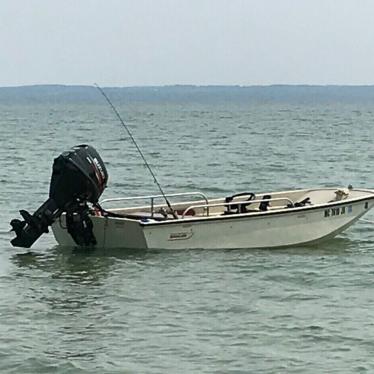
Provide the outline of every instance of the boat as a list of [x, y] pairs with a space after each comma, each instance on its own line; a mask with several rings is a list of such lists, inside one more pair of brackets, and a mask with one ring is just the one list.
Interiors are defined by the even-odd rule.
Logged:
[[[148, 200], [149, 204], [124, 208], [119, 207], [103, 211], [93, 210], [90, 217], [93, 224], [93, 232], [99, 248], [184, 249], [225, 249], [248, 248], [272, 248], [313, 244], [332, 238], [345, 230], [359, 219], [374, 206], [374, 190], [356, 189], [349, 186], [349, 188], [320, 188], [257, 194], [251, 193], [242, 193], [224, 198], [208, 199], [202, 192], [167, 194], [168, 198], [188, 198], [193, 201], [176, 202], [172, 204], [176, 217], [169, 212], [167, 204], [155, 204], [163, 195], [129, 197], [106, 199], [100, 202], [101, 207], [112, 202], [116, 204]], [[63, 246], [72, 246], [77, 245], [67, 229], [65, 213], [51, 227], [58, 243]]]
[[[29, 248], [50, 226], [58, 243], [63, 246], [73, 246], [111, 248], [178, 249], [195, 249], [272, 248], [316, 243], [334, 237], [346, 229], [368, 212], [374, 206], [374, 190], [349, 187], [302, 189], [289, 191], [258, 193], [244, 192], [225, 197], [210, 199], [200, 192], [193, 192], [117, 198], [99, 200], [108, 183], [108, 173], [104, 163], [97, 151], [89, 145], [79, 145], [62, 154], [54, 160], [49, 197], [32, 215], [24, 210], [19, 211], [24, 220], [15, 219], [11, 221], [11, 225], [17, 236], [10, 241], [14, 246]], [[109, 204], [117, 204], [112, 208], [105, 208]], [[137, 205], [125, 207], [130, 203]], [[171, 199], [178, 199], [171, 204]]]

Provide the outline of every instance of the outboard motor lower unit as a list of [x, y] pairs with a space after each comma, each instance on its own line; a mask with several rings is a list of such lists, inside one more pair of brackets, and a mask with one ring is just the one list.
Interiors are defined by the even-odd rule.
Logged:
[[96, 204], [107, 184], [108, 174], [102, 159], [94, 148], [88, 145], [79, 145], [62, 154], [54, 160], [48, 200], [39, 207], [33, 215], [24, 210], [19, 211], [24, 220], [13, 219], [10, 223], [16, 234], [15, 238], [11, 240], [12, 246], [29, 248], [43, 233], [47, 233], [50, 225], [65, 212], [67, 229], [77, 245], [84, 246], [96, 245], [96, 240], [92, 230], [93, 225], [89, 215], [88, 202]]

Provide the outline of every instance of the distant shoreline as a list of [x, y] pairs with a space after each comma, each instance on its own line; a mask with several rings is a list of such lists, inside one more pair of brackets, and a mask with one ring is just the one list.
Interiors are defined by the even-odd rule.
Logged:
[[[110, 86], [103, 85], [102, 88], [115, 89], [144, 89], [161, 88], [159, 89], [168, 88], [217, 88], [236, 88], [240, 89], [255, 88], [276, 88], [289, 87], [320, 88], [327, 88], [331, 87], [336, 88], [361, 88], [374, 87], [374, 84], [325, 84], [278, 84], [273, 84], [248, 85], [228, 84], [230, 85], [212, 84], [203, 85], [195, 84], [183, 84], [161, 85], [141, 85], [119, 86]], [[0, 89], [17, 89], [40, 88], [46, 87], [47, 88], [95, 88], [94, 84], [90, 85], [70, 84], [31, 84], [27, 85], [22, 85], [0, 86]]]
[[[232, 85], [228, 86], [216, 85], [203, 86], [193, 85], [171, 85], [167, 86], [144, 86], [122, 87], [103, 87], [116, 103], [158, 103], [162, 104], [169, 103], [182, 104], [186, 103], [209, 104], [217, 104], [221, 105], [225, 103], [251, 104], [268, 103], [321, 104], [328, 103], [357, 103], [374, 104], [374, 85], [351, 86], [347, 85], [288, 85], [246, 86]], [[0, 104], [27, 104], [48, 103], [52, 104], [67, 103], [78, 103], [97, 104], [104, 103], [95, 86], [69, 85], [31, 85], [28, 86], [0, 87]]]

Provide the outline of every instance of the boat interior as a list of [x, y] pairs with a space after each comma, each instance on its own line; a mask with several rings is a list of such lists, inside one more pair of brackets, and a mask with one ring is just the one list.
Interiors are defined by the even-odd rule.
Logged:
[[129, 207], [113, 208], [109, 208], [96, 214], [104, 214], [114, 217], [131, 219], [143, 221], [161, 221], [177, 219], [185, 219], [207, 217], [227, 216], [237, 214], [249, 214], [280, 210], [331, 203], [363, 197], [367, 195], [373, 195], [374, 192], [369, 190], [356, 190], [349, 186], [349, 188], [332, 188], [310, 189], [257, 194], [250, 192], [244, 192], [225, 197], [226, 198], [208, 199], [202, 192], [194, 192], [170, 194], [166, 195], [171, 204], [173, 210], [172, 212], [166, 203], [159, 204], [160, 200], [164, 199], [164, 195], [143, 196], [107, 199], [100, 202], [101, 206], [105, 206], [110, 203], [126, 203], [143, 202], [148, 200], [148, 205], [141, 205]]

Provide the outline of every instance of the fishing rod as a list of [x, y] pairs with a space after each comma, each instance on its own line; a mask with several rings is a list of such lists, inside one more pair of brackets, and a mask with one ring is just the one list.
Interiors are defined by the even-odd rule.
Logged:
[[147, 161], [143, 153], [137, 143], [130, 130], [126, 124], [123, 120], [116, 108], [110, 100], [109, 98], [103, 90], [99, 85], [95, 83], [95, 86], [104, 97], [116, 115], [120, 122], [126, 130], [130, 138], [131, 139], [142, 158], [144, 163], [148, 169], [153, 178], [154, 182], [158, 187], [170, 211], [174, 218], [178, 219], [177, 215], [172, 207], [163, 190], [155, 175]]

